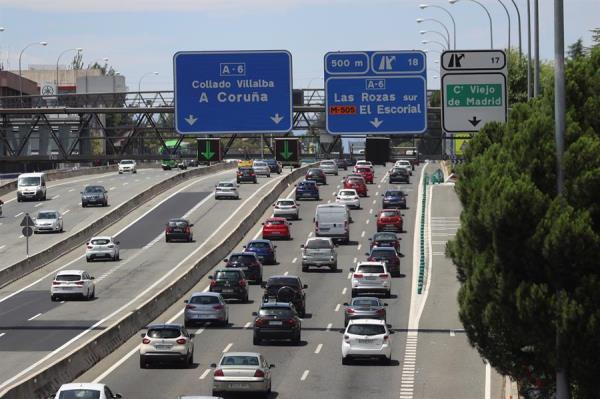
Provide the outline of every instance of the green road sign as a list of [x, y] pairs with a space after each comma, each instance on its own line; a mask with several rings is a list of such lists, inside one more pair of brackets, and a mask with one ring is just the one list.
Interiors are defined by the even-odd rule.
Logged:
[[450, 84], [446, 86], [446, 96], [445, 98], [447, 107], [498, 107], [503, 105], [503, 96], [502, 85], [498, 84]]
[[299, 144], [299, 140], [296, 138], [276, 138], [275, 141], [275, 150], [276, 160], [283, 163], [287, 165], [291, 164], [295, 165], [299, 164], [300, 153]]
[[220, 139], [216, 138], [207, 138], [205, 139], [198, 139], [198, 160], [201, 162], [218, 162], [222, 160], [220, 144]]

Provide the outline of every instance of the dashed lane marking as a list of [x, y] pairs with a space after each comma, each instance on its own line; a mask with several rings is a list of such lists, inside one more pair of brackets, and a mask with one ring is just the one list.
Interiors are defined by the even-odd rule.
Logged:
[[318, 345], [315, 350], [314, 352], [315, 354], [319, 354], [323, 346], [323, 344], [318, 344]]
[[361, 234], [361, 238], [364, 238], [365, 234], [365, 231], [362, 231]]
[[28, 319], [28, 321], [31, 321], [42, 315], [42, 313], [39, 313], [35, 315]]
[[24, 214], [24, 212], [21, 212], [16, 214], [15, 213], [14, 218], [17, 218]]
[[225, 353], [229, 351], [233, 345], [233, 343], [229, 343], [223, 350], [222, 352]]
[[330, 331], [332, 327], [332, 323], [329, 323], [326, 328], [327, 331]]
[[110, 191], [112, 191], [116, 189], [116, 187], [112, 186], [114, 187], [110, 187], [109, 190]]
[[211, 369], [209, 368], [207, 369], [200, 375], [199, 380], [201, 380], [205, 379], [208, 374], [210, 373]]
[[352, 275], [352, 272], [349, 272], [347, 276], [347, 279], [350, 279]]
[[297, 259], [296, 256], [294, 259], [293, 257], [292, 263], [296, 263]]
[[63, 214], [64, 215], [70, 212], [70, 209], [68, 209], [64, 211]]
[[372, 214], [373, 213], [373, 209], [372, 208], [369, 210], [369, 214]]
[[370, 220], [371, 219], [367, 219], [366, 222], [366, 224], [369, 224]]
[[337, 304], [335, 308], [335, 312], [338, 312], [341, 306], [340, 304]]
[[0, 338], [6, 334], [7, 333], [0, 333]]
[[246, 324], [245, 322], [244, 329], [248, 329], [252, 324], [251, 322], [247, 322]]
[[308, 376], [310, 371], [309, 370], [305, 370], [302, 375], [300, 379], [301, 381], [305, 381], [306, 380]]
[[357, 247], [357, 251], [360, 251], [362, 246], [362, 244], [359, 244]]
[[36, 208], [41, 207], [43, 204], [44, 203], [39, 203], [33, 206]]
[[342, 295], [345, 295], [347, 291], [347, 287], [344, 287], [342, 291]]
[[287, 276], [289, 273], [289, 271], [287, 271], [282, 274], [285, 276]]
[[375, 204], [376, 204], [376, 200], [373, 200], [372, 203]]

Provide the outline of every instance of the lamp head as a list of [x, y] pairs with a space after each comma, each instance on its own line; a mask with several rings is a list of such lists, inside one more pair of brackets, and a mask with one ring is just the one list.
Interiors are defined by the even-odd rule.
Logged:
[[422, 18], [417, 18], [416, 21], [417, 23], [421, 23], [425, 20]]
[[449, 0], [447, 1], [451, 4], [455, 4], [458, 0]]
[[83, 48], [77, 48], [75, 49], [78, 53], [79, 52], [83, 51]]
[[152, 73], [155, 75], [159, 75], [159, 72], [156, 71]]
[[422, 35], [426, 34], [428, 32], [424, 30], [421, 30], [419, 33]]
[[421, 4], [420, 3], [419, 8], [424, 9], [428, 7], [428, 4]]
[[42, 40], [39, 44], [43, 46], [47, 46], [48, 42], [43, 41]]
[[430, 42], [427, 40], [422, 40], [421, 43], [423, 44], [427, 44]]

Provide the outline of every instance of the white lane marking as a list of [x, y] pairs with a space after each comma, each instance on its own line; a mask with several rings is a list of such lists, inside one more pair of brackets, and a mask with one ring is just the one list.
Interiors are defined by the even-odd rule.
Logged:
[[35, 315], [28, 319], [28, 321], [31, 321], [42, 315], [42, 313], [39, 313]]
[[36, 207], [34, 208], [40, 207], [45, 204], [43, 203], [39, 203], [33, 206]]
[[297, 259], [297, 257], [295, 257], [294, 259], [293, 257], [292, 263], [296, 263]]
[[340, 187], [339, 183], [336, 187], [338, 190]]
[[486, 360], [485, 365], [485, 377], [484, 398], [486, 399], [490, 399], [491, 397], [491, 367], [490, 365]]
[[253, 236], [252, 240], [255, 240], [259, 238], [259, 237], [262, 233], [262, 228], [263, 227], [259, 228], [255, 235]]
[[287, 276], [289, 272], [290, 271], [287, 271], [282, 274], [285, 276]]
[[136, 345], [133, 349], [111, 366], [103, 373], [94, 380], [93, 383], [99, 383], [99, 382], [104, 380], [106, 376], [107, 376], [112, 372], [119, 367], [128, 359], [135, 354], [139, 352], [139, 347]]
[[14, 218], [18, 218], [20, 216], [24, 214], [24, 212], [21, 212], [16, 214], [15, 213]]
[[61, 195], [59, 194], [57, 195], [56, 195], [50, 198], [52, 199], [52, 200], [60, 198]]
[[315, 354], [319, 354], [323, 346], [323, 344], [318, 344], [318, 345], [315, 350], [314, 352]]
[[347, 279], [350, 279], [352, 275], [352, 272], [349, 272], [347, 276]]
[[379, 183], [378, 188], [381, 188], [381, 184], [380, 185]]
[[68, 192], [72, 192], [76, 190], [73, 188], [71, 189], [69, 189]]
[[0, 248], [1, 251], [3, 249], [7, 246], [5, 245], [1, 245]]
[[116, 187], [112, 186], [114, 187], [110, 187], [109, 190], [110, 191], [112, 191], [116, 189]]
[[342, 291], [342, 295], [345, 295], [347, 291], [347, 289], [345, 286]]
[[330, 331], [332, 327], [332, 323], [329, 323], [327, 326], [326, 330], [329, 331]]
[[97, 182], [99, 183], [104, 183], [104, 180], [100, 180], [100, 181]]
[[123, 186], [125, 186], [129, 184], [130, 183], [125, 182], [124, 184], [123, 182]]
[[368, 224], [369, 224], [370, 220], [371, 219], [367, 219], [365, 223]]
[[229, 343], [223, 350], [222, 352], [225, 353], [229, 351], [233, 345], [233, 343]]
[[332, 196], [336, 196], [336, 192], [334, 192], [333, 191]]
[[328, 200], [327, 203], [331, 203], [331, 200]]
[[375, 204], [376, 204], [376, 200], [373, 200], [372, 203]]
[[362, 231], [361, 234], [361, 238], [364, 238], [366, 232], [364, 231]]
[[359, 244], [357, 247], [357, 251], [360, 251], [362, 246], [362, 244]]
[[19, 239], [24, 238], [24, 235], [21, 235], [18, 237]]
[[369, 210], [369, 214], [372, 214], [373, 213], [373, 209], [372, 208]]
[[244, 329], [248, 329], [252, 324], [251, 322], [247, 322], [244, 326]]
[[313, 233], [312, 231], [310, 232], [309, 233], [308, 237], [312, 237]]
[[309, 374], [309, 370], [305, 370], [302, 375], [300, 379], [301, 381], [305, 381], [307, 378]]
[[7, 333], [0, 333], [0, 338], [6, 334]]
[[211, 368], [207, 369], [200, 375], [199, 380], [201, 380], [205, 379], [208, 374], [210, 373], [211, 369], [209, 369]]
[[338, 312], [341, 306], [340, 304], [337, 304], [334, 311], [337, 312]]
[[357, 262], [357, 257], [354, 257], [353, 260], [353, 264], [356, 264]]
[[70, 209], [68, 209], [64, 211], [63, 214], [64, 215], [70, 212]]
[[375, 196], [379, 196], [379, 192], [377, 191], [375, 195]]
[[209, 286], [205, 287], [202, 292], [208, 292], [210, 288], [210, 284]]

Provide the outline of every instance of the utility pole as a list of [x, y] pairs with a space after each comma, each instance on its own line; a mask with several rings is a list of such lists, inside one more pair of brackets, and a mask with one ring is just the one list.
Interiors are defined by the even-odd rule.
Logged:
[[528, 44], [527, 42], [528, 47], [527, 70], [527, 85], [528, 99], [531, 99], [533, 95], [532, 84], [532, 54], [531, 49], [532, 51], [531, 44], [531, 7], [530, 0], [527, 0], [527, 36]]
[[534, 28], [535, 53], [534, 66], [534, 97], [538, 97], [540, 94], [540, 62], [539, 55], [540, 51], [539, 32], [539, 0], [534, 0], [534, 17], [535, 21]]

